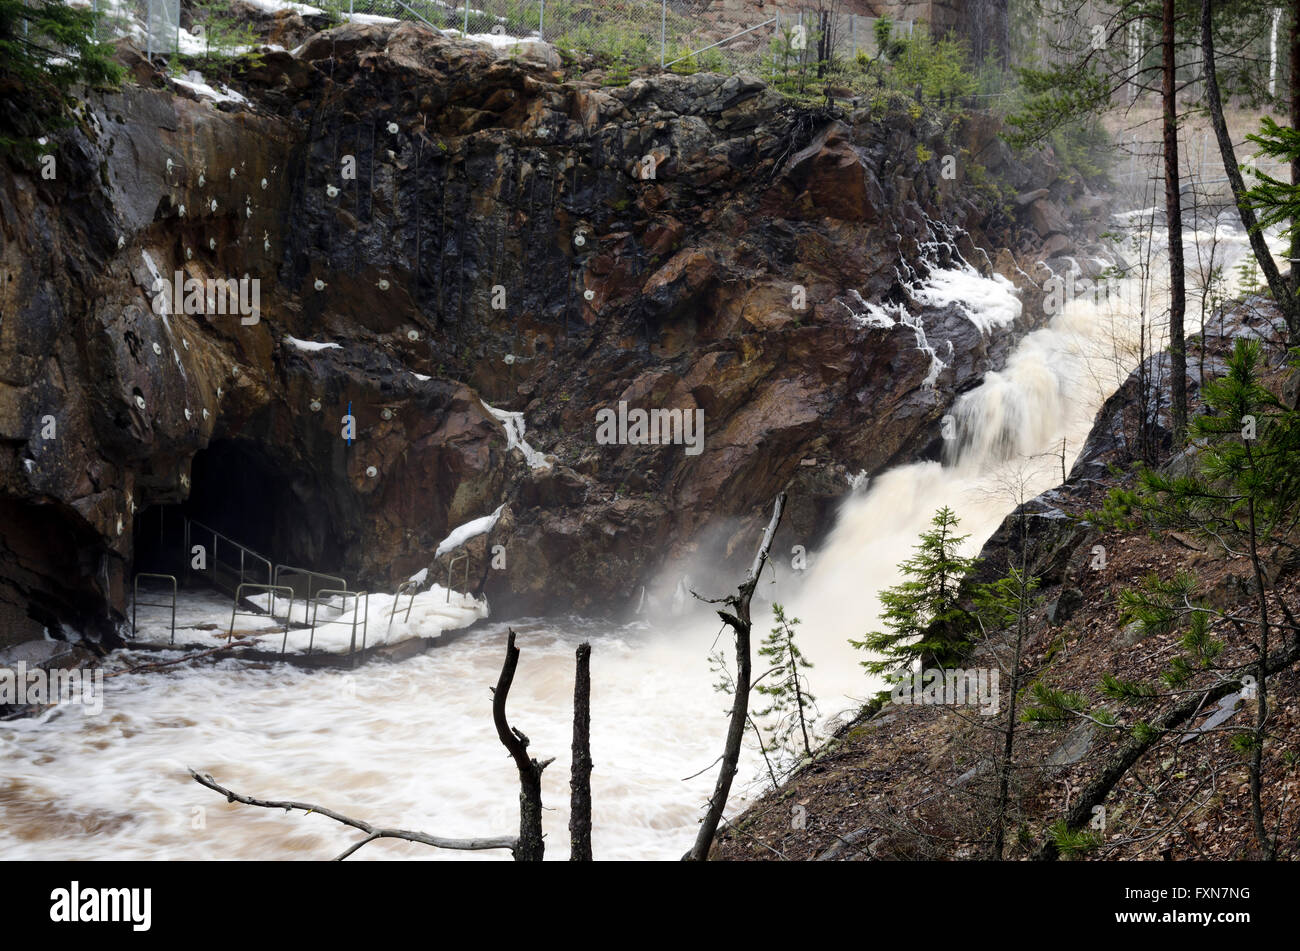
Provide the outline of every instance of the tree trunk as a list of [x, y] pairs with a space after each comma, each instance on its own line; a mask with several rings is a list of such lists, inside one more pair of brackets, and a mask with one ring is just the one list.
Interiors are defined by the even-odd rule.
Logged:
[[[1290, 78], [1288, 94], [1290, 103], [1289, 112], [1291, 128], [1300, 129], [1300, 0], [1295, 1], [1292, 8], [1292, 19], [1289, 31]], [[1290, 248], [1290, 257], [1292, 261], [1289, 286], [1293, 294], [1300, 292], [1300, 271], [1295, 262], [1300, 259], [1300, 221], [1293, 220], [1292, 224], [1294, 228]], [[1300, 184], [1300, 156], [1296, 156], [1291, 162], [1291, 180], [1293, 184]], [[1299, 342], [1300, 334], [1293, 330], [1292, 339], [1293, 346]]]
[[740, 587], [737, 595], [726, 598], [724, 602], [735, 609], [734, 614], [721, 610], [717, 612], [722, 620], [735, 631], [737, 665], [732, 710], [718, 777], [713, 795], [710, 799], [694, 845], [685, 858], [692, 861], [706, 861], [736, 773], [744, 730], [748, 717], [748, 704], [751, 682], [750, 636], [751, 632], [750, 603], [782, 516], [786, 495], [782, 492], [776, 499], [772, 516], [746, 580]]
[[1172, 419], [1175, 451], [1179, 448], [1185, 433], [1187, 417], [1186, 364], [1184, 329], [1185, 303], [1185, 282], [1182, 240], [1182, 221], [1179, 179], [1176, 96], [1175, 0], [1162, 0], [1162, 75], [1163, 141], [1170, 280], [1170, 334]]
[[[1291, 285], [1284, 280], [1262, 234], [1257, 227], [1257, 218], [1244, 198], [1246, 187], [1235, 155], [1235, 151], [1224, 115], [1221, 94], [1218, 86], [1212, 25], [1213, 0], [1202, 0], [1200, 21], [1203, 64], [1206, 86], [1206, 101], [1225, 171], [1253, 252], [1275, 301], [1283, 311], [1292, 345], [1300, 344], [1300, 314], [1296, 314], [1295, 297]], [[1292, 123], [1296, 122], [1295, 108], [1300, 98], [1293, 93], [1300, 85], [1300, 54], [1297, 50], [1298, 35], [1294, 23], [1291, 30]], [[1294, 179], [1298, 169], [1293, 163], [1292, 174]]]
[[591, 800], [590, 775], [593, 767], [590, 751], [590, 643], [584, 642], [578, 646], [576, 655], [571, 776], [571, 802], [570, 815], [571, 861], [592, 861], [591, 834]]
[[1252, 818], [1256, 839], [1264, 858], [1272, 860], [1274, 849], [1265, 825], [1262, 802], [1262, 758], [1268, 712], [1267, 695], [1267, 669], [1270, 627], [1265, 582], [1265, 576], [1258, 549], [1258, 536], [1255, 499], [1251, 498], [1248, 503], [1250, 555], [1254, 578], [1257, 608], [1259, 612], [1259, 660], [1256, 676], [1256, 725], [1249, 776]]
[[506, 703], [518, 662], [519, 650], [515, 645], [516, 634], [511, 628], [508, 632], [507, 651], [497, 686], [493, 692], [493, 718], [500, 739], [515, 762], [520, 777], [520, 832], [515, 854], [515, 861], [542, 861], [544, 853], [542, 818], [541, 776], [543, 771], [553, 760], [538, 761], [527, 755], [528, 737], [508, 724], [506, 713]]

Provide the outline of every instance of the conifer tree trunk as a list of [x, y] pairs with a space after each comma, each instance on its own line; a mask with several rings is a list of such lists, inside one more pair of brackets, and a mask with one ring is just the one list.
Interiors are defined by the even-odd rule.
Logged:
[[1185, 302], [1185, 281], [1182, 238], [1182, 222], [1178, 158], [1178, 124], [1176, 106], [1175, 0], [1162, 0], [1162, 76], [1163, 142], [1170, 282], [1170, 336], [1172, 421], [1176, 452], [1185, 434], [1187, 418], [1186, 361], [1184, 330]]
[[[1300, 129], [1300, 0], [1295, 0], [1292, 9], [1292, 17], [1289, 32], [1289, 46], [1290, 68], [1289, 96], [1290, 102], [1289, 115], [1291, 128]], [[1300, 262], [1300, 221], [1293, 219], [1292, 224], [1294, 228], [1290, 248], [1292, 263], [1290, 274], [1290, 288], [1293, 294], [1300, 293], [1300, 268], [1296, 262]], [[1291, 169], [1291, 180], [1293, 184], [1300, 184], [1300, 154], [1292, 158]], [[1292, 345], [1296, 344], [1296, 335], [1293, 331]]]
[[[1282, 310], [1292, 345], [1300, 344], [1300, 315], [1296, 311], [1296, 297], [1292, 285], [1283, 278], [1262, 233], [1257, 228], [1257, 217], [1244, 198], [1246, 189], [1224, 114], [1224, 106], [1217, 80], [1216, 56], [1212, 28], [1213, 0], [1202, 0], [1200, 19], [1202, 56], [1206, 90], [1206, 102], [1226, 175], [1254, 255], [1274, 299]], [[1295, 93], [1300, 87], [1300, 53], [1295, 46], [1300, 40], [1294, 21], [1291, 30], [1291, 56], [1292, 124], [1297, 122], [1296, 109], [1300, 99]], [[1300, 156], [1292, 165], [1293, 182], [1300, 171]], [[1297, 253], [1293, 244], [1292, 257]], [[1293, 276], [1298, 269], [1292, 266]]]

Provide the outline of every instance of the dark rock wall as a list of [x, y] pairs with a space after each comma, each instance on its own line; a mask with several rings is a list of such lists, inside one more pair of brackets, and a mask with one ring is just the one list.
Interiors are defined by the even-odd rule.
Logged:
[[[699, 553], [702, 537], [720, 538], [718, 570], [739, 566], [770, 497], [792, 487], [789, 529], [810, 546], [825, 530], [850, 474], [912, 458], [931, 441], [944, 409], [1042, 318], [1028, 274], [1044, 235], [1022, 227], [994, 195], [941, 174], [941, 156], [977, 154], [993, 174], [1027, 177], [978, 117], [950, 129], [793, 108], [752, 78], [666, 75], [603, 88], [405, 26], [347, 26], [310, 38], [298, 57], [273, 52], [244, 77], [251, 104], [214, 104], [139, 85], [94, 102], [77, 128], [58, 136], [54, 182], [21, 168], [0, 169], [0, 499], [9, 515], [0, 526], [0, 641], [20, 640], [56, 620], [107, 642], [122, 617], [141, 512], [180, 502], [219, 529], [254, 536], [270, 556], [387, 588], [426, 564], [449, 529], [507, 504], [492, 538], [479, 540], [471, 574], [499, 612], [619, 610], [668, 560]], [[908, 281], [961, 258], [1003, 272], [1025, 290], [1026, 312], [1014, 331], [986, 341], [953, 312], [926, 316], [932, 346], [956, 356], [932, 388], [922, 384], [930, 366], [910, 327], [872, 328], [853, 318], [854, 293], [911, 307]], [[618, 404], [705, 410], [706, 448], [596, 445], [595, 411]], [[153, 271], [261, 281], [261, 318], [152, 312]], [[550, 468], [530, 469], [483, 403], [525, 413], [528, 443], [548, 456]], [[506, 568], [489, 569], [487, 541], [506, 546]], [[285, 337], [340, 345], [304, 351]], [[357, 428], [351, 443], [341, 433], [349, 406]]]

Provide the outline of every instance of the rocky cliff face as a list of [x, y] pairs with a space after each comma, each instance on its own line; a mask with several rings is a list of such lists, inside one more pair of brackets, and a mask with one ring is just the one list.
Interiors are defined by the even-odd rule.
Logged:
[[[504, 506], [494, 531], [471, 544], [470, 578], [500, 612], [619, 610], [671, 559], [698, 555], [725, 571], [777, 490], [793, 489], [789, 525], [813, 545], [855, 472], [871, 473], [926, 450], [952, 397], [1000, 361], [1015, 338], [1041, 319], [1031, 267], [1057, 226], [1003, 203], [971, 180], [972, 158], [1013, 183], [1052, 181], [1055, 169], [1017, 165], [978, 116], [949, 128], [790, 106], [756, 79], [662, 74], [607, 88], [406, 25], [342, 27], [313, 35], [293, 54], [269, 51], [238, 83], [247, 98], [170, 85], [125, 50], [139, 83], [86, 104], [78, 127], [56, 138], [54, 179], [22, 167], [0, 169], [0, 642], [76, 632], [112, 644], [132, 576], [183, 510], [272, 557], [388, 587], [426, 565], [450, 529]], [[1004, 329], [982, 334], [957, 306], [925, 307], [914, 289], [931, 271], [965, 262], [1021, 288], [1022, 315]], [[703, 452], [678, 445], [600, 445], [595, 413], [619, 405], [704, 412]], [[257, 279], [257, 314], [224, 313], [214, 285], [159, 305], [160, 285]], [[944, 177], [943, 156], [956, 156], [956, 178]], [[303, 29], [281, 14], [280, 34]]]

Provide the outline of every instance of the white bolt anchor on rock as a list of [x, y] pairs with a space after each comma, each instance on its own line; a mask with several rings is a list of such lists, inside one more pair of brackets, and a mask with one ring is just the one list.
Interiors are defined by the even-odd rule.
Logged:
[[394, 122], [390, 121], [387, 125], [387, 131], [391, 134], [396, 134], [399, 130], [398, 125]]
[[316, 291], [323, 291], [327, 285], [322, 279], [318, 278], [314, 280], [314, 287]]
[[377, 286], [380, 290], [385, 291], [389, 290], [391, 285], [387, 279], [381, 279], [377, 282]]
[[377, 476], [378, 472], [377, 468], [374, 466], [369, 466], [366, 470], [366, 475], [370, 478], [374, 478]]
[[327, 186], [326, 190], [328, 197], [332, 198], [336, 197], [339, 193], [339, 189], [335, 186], [331, 184]]

